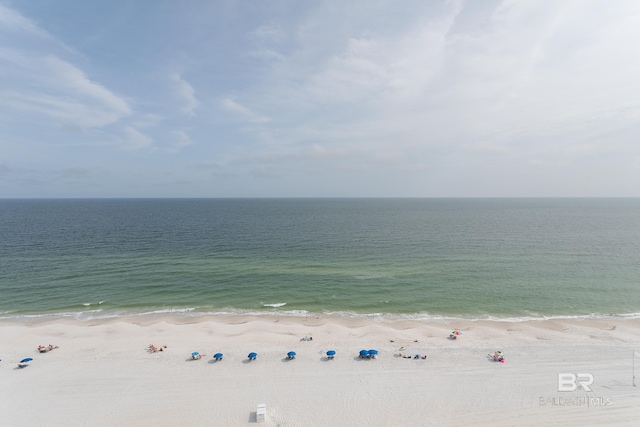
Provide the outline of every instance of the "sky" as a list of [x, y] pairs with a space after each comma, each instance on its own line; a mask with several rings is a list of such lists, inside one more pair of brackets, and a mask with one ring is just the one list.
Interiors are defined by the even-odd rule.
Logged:
[[0, 198], [192, 197], [640, 197], [640, 1], [552, 0], [370, 0], [366, 1], [230, 0], [0, 0]]

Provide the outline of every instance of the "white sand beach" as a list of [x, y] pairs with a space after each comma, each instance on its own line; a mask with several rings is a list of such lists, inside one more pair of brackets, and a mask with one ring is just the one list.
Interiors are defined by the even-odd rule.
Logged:
[[[265, 426], [560, 426], [637, 426], [640, 419], [640, 388], [634, 386], [634, 350], [640, 354], [640, 319], [603, 319], [517, 322], [463, 321], [413, 321], [379, 322], [375, 320], [322, 317], [212, 316], [193, 318], [130, 318], [84, 322], [67, 320], [26, 323], [6, 320], [0, 323], [0, 409], [2, 426], [233, 426], [255, 425], [257, 404], [267, 404]], [[592, 374], [591, 390], [559, 391], [558, 374]], [[499, 349], [505, 354], [506, 364], [490, 361], [486, 355]], [[359, 359], [359, 349], [378, 349], [377, 359]], [[427, 354], [427, 360], [398, 357], [400, 346], [405, 354]], [[635, 358], [635, 384], [640, 383], [640, 356]], [[36, 346], [52, 344], [60, 347], [40, 354]], [[457, 341], [446, 339], [453, 328], [463, 332]], [[19, 360], [31, 356], [31, 366], [18, 369]], [[148, 353], [148, 345], [167, 346], [162, 352]], [[324, 354], [331, 348], [338, 352], [334, 360], [328, 360]], [[192, 351], [207, 354], [200, 360], [189, 360]], [[214, 362], [211, 357], [218, 352], [225, 353], [222, 361]], [[257, 360], [247, 362], [247, 353], [258, 352]], [[290, 349], [297, 353], [295, 360], [285, 360]], [[577, 380], [588, 382], [583, 375]]]

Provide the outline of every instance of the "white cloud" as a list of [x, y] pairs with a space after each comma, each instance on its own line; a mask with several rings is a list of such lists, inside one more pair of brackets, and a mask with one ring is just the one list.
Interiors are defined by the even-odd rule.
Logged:
[[136, 129], [130, 126], [124, 127], [124, 133], [123, 148], [130, 150], [137, 150], [151, 147], [153, 143], [152, 138], [142, 133]]
[[[348, 154], [351, 168], [366, 167], [389, 172], [394, 165], [405, 165], [405, 170], [445, 173], [464, 167], [481, 175], [489, 163], [498, 168], [511, 161], [516, 172], [534, 163], [559, 167], [596, 153], [618, 154], [633, 151], [629, 144], [612, 144], [611, 132], [622, 138], [639, 119], [633, 89], [640, 70], [640, 60], [634, 55], [631, 40], [640, 40], [640, 13], [628, 13], [630, 4], [591, 8], [580, 2], [561, 2], [553, 5], [524, 1], [505, 1], [481, 24], [469, 28], [455, 20], [465, 11], [461, 2], [452, 2], [435, 13], [419, 17], [404, 27], [388, 32], [383, 25], [361, 31], [354, 25], [344, 27], [336, 16], [318, 18], [322, 13], [309, 14], [309, 20], [296, 23], [305, 31], [304, 41], [272, 64], [271, 74], [261, 75], [261, 83], [221, 102], [225, 109], [247, 119], [268, 110], [270, 120], [254, 136], [259, 142], [244, 160], [263, 165], [278, 165], [282, 174], [299, 162], [324, 170], [341, 165]], [[331, 30], [322, 19], [333, 19]]]
[[172, 133], [173, 139], [173, 143], [171, 149], [172, 152], [177, 152], [184, 148], [193, 144], [193, 142], [187, 133], [182, 131], [174, 131]]
[[[248, 103], [240, 105], [233, 99], [225, 100], [227, 110], [250, 116], [256, 106], [262, 111], [269, 111], [271, 122], [279, 127], [270, 127], [269, 142], [287, 145], [306, 141], [310, 143], [330, 141], [343, 145], [360, 146], [393, 141], [409, 145], [414, 141], [393, 137], [399, 132], [407, 133], [416, 132], [424, 126], [425, 103], [433, 103], [429, 87], [442, 72], [447, 44], [447, 35], [461, 7], [459, 2], [452, 2], [443, 9], [442, 15], [433, 14], [421, 19], [415, 19], [397, 32], [389, 32], [382, 24], [377, 32], [362, 18], [358, 17], [352, 31], [346, 33], [343, 28], [350, 28], [352, 15], [344, 17], [348, 24], [339, 21], [333, 26], [327, 26], [318, 16], [323, 16], [322, 12], [311, 14], [309, 20], [298, 23], [300, 46], [274, 65], [272, 72], [259, 89], [243, 96]], [[384, 19], [370, 16], [370, 9], [366, 8], [349, 11], [385, 23]], [[338, 19], [332, 15], [323, 19]], [[367, 30], [359, 30], [358, 23]]]
[[[596, 7], [585, 7], [585, 2], [557, 2], [553, 8], [539, 2], [505, 1], [495, 12], [490, 26], [481, 32], [453, 36], [448, 45], [448, 76], [443, 81], [442, 97], [445, 107], [456, 106], [465, 126], [477, 134], [492, 134], [503, 138], [503, 143], [513, 143], [524, 138], [534, 138], [545, 140], [561, 138], [564, 145], [578, 142], [594, 131], [629, 126], [634, 119], [624, 120], [620, 107], [638, 105], [628, 88], [635, 84], [635, 77], [640, 71], [640, 60], [629, 55], [629, 39], [640, 40], [640, 24], [637, 13], [634, 27], [625, 15], [629, 13], [627, 6], [617, 9], [618, 3], [613, 3], [602, 10]], [[596, 126], [590, 118], [595, 112], [610, 116]], [[443, 125], [454, 124], [450, 120]]]
[[[640, 58], [634, 54], [632, 40], [640, 40], [640, 4], [627, 3], [587, 7], [584, 2], [561, 2], [551, 5], [534, 1], [505, 1], [494, 12], [490, 20], [468, 32], [460, 26], [452, 33], [456, 18], [463, 11], [461, 3], [453, 2], [438, 15], [428, 16], [395, 33], [373, 30], [343, 39], [341, 51], [332, 50], [328, 55], [311, 57], [308, 52], [322, 52], [316, 45], [303, 47], [278, 65], [262, 91], [243, 95], [264, 110], [268, 107], [274, 123], [288, 125], [271, 129], [270, 142], [279, 141], [283, 144], [331, 141], [354, 148], [384, 149], [392, 140], [398, 151], [407, 151], [418, 147], [439, 147], [457, 156], [483, 152], [501, 153], [518, 152], [522, 155], [554, 156], [561, 154], [556, 147], [532, 141], [560, 141], [557, 145], [579, 145], [594, 134], [628, 128], [637, 122], [637, 116], [628, 110], [638, 103], [632, 90], [640, 73]], [[469, 146], [468, 141], [488, 141], [483, 145]], [[596, 113], [605, 117], [596, 123], [591, 117]], [[316, 30], [322, 26], [301, 24]], [[249, 110], [253, 103], [242, 106]]]
[[103, 127], [133, 113], [127, 102], [100, 84], [89, 79], [80, 68], [52, 53], [62, 47], [66, 53], [73, 52], [52, 35], [42, 29], [33, 21], [5, 6], [0, 4], [0, 30], [8, 31], [7, 39], [11, 40], [0, 51], [0, 76], [0, 89], [4, 93], [0, 100], [0, 107], [6, 117], [32, 112], [40, 116], [37, 120], [47, 117], [59, 122], [60, 126], [95, 127]]
[[4, 49], [0, 52], [0, 56], [6, 60], [4, 68], [6, 79], [0, 86], [5, 94], [0, 99], [0, 109], [4, 104], [10, 115], [12, 110], [29, 111], [61, 121], [65, 125], [71, 125], [83, 127], [102, 127], [115, 122], [126, 116], [130, 115], [132, 111], [127, 102], [99, 84], [90, 80], [82, 71], [73, 65], [52, 55], [42, 56], [24, 54]]
[[1, 4], [0, 5], [0, 27], [10, 31], [24, 33], [41, 37], [48, 38], [52, 37], [48, 33], [37, 26], [34, 22], [11, 9]]
[[269, 121], [269, 119], [261, 115], [242, 105], [236, 101], [231, 97], [226, 97], [221, 100], [220, 104], [224, 110], [233, 113], [244, 121], [254, 123], [265, 123]]
[[184, 104], [181, 110], [184, 114], [190, 115], [194, 115], [199, 103], [195, 95], [195, 91], [193, 87], [178, 74], [175, 74], [170, 77], [175, 82], [175, 86], [178, 96], [180, 97]]
[[280, 41], [284, 37], [284, 33], [281, 28], [275, 25], [263, 25], [250, 32], [248, 35], [250, 38], [257, 39], [263, 42], [269, 42]]
[[59, 88], [64, 88], [78, 96], [90, 98], [98, 102], [98, 104], [103, 105], [116, 114], [121, 117], [131, 114], [131, 110], [128, 103], [101, 85], [88, 79], [86, 75], [79, 69], [71, 64], [60, 59], [54, 56], [48, 56], [44, 58], [44, 63], [47, 67], [49, 72], [51, 72], [52, 82], [57, 84]]

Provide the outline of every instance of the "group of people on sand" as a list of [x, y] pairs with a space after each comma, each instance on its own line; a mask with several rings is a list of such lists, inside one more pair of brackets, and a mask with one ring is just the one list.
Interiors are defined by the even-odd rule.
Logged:
[[[407, 348], [405, 347], [401, 347], [397, 356], [406, 359], [427, 359], [427, 355], [417, 353], [413, 355], [401, 353]], [[497, 351], [493, 354], [488, 354], [487, 356], [495, 361], [504, 363], [504, 355], [501, 351]], [[151, 353], [161, 352], [168, 347], [166, 345], [161, 345], [157, 346], [151, 343], [148, 347], [148, 351]], [[59, 347], [51, 345], [47, 346], [38, 346], [38, 351], [43, 353]], [[455, 340], [462, 333], [454, 329], [448, 338]], [[191, 358], [195, 360], [202, 358], [205, 355], [198, 352], [192, 352]], [[314, 339], [308, 335], [301, 339], [301, 341], [311, 341]], [[375, 354], [367, 356], [368, 357], [376, 358]], [[413, 341], [418, 343], [418, 340]], [[391, 342], [395, 342], [393, 339]], [[361, 353], [360, 357], [363, 357]]]
[[[407, 349], [405, 348], [407, 347], [401, 347], [398, 356], [407, 359], [427, 359], [427, 355], [425, 354], [416, 354], [412, 356], [407, 354], [403, 354], [402, 351]], [[448, 338], [452, 340], [455, 340], [463, 333], [457, 330], [453, 330], [450, 334]], [[413, 341], [418, 343], [418, 340]], [[396, 342], [393, 340], [391, 340], [391, 342]]]
[[459, 337], [458, 336], [462, 334], [463, 333], [457, 330], [453, 330], [449, 336], [449, 339], [455, 340]]
[[398, 356], [407, 359], [427, 359], [427, 355], [425, 354], [415, 354], [414, 356], [408, 355], [401, 353], [399, 353]]
[[504, 354], [500, 351], [496, 351], [493, 355], [489, 354], [488, 357], [492, 358], [494, 361], [504, 363]]
[[151, 343], [148, 347], [148, 351], [151, 353], [161, 352], [168, 347], [166, 346], [168, 345], [162, 345], [156, 346], [152, 344]]
[[404, 346], [400, 347], [399, 352], [397, 356], [400, 357], [407, 359], [427, 359], [427, 355], [425, 354], [415, 354], [412, 356], [407, 354], [403, 354], [402, 351], [404, 351], [408, 349]]
[[47, 345], [49, 346], [39, 345], [37, 349], [39, 353], [45, 353], [54, 349], [60, 348], [57, 346], [55, 346], [51, 344]]

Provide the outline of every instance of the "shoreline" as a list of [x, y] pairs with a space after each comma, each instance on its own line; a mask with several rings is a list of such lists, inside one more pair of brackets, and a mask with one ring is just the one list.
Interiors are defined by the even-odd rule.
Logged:
[[275, 320], [293, 323], [307, 322], [311, 319], [325, 323], [363, 324], [368, 323], [390, 325], [401, 323], [412, 323], [417, 327], [421, 325], [453, 325], [454, 329], [459, 328], [461, 324], [491, 326], [498, 327], [503, 324], [549, 324], [556, 323], [581, 324], [593, 322], [594, 324], [612, 322], [630, 323], [640, 327], [640, 313], [635, 313], [612, 315], [566, 315], [535, 317], [494, 317], [472, 318], [437, 316], [433, 317], [417, 317], [394, 314], [385, 315], [371, 314], [338, 315], [330, 314], [310, 313], [302, 315], [283, 313], [192, 313], [186, 316], [182, 313], [146, 313], [102, 317], [84, 318], [46, 314], [22, 315], [7, 317], [0, 317], [0, 326], [25, 326], [32, 327], [54, 323], [63, 323], [83, 325], [96, 325], [123, 322], [144, 325], [149, 325], [160, 322], [168, 322], [174, 324], [188, 324], [212, 321], [220, 323], [235, 323], [241, 318], [243, 322], [264, 320], [269, 322]]
[[611, 314], [600, 314], [594, 313], [584, 314], [528, 315], [519, 316], [513, 315], [452, 316], [444, 315], [432, 315], [424, 313], [364, 313], [342, 312], [307, 312], [303, 310], [265, 312], [245, 310], [200, 311], [191, 308], [187, 309], [178, 309], [146, 310], [137, 312], [109, 311], [98, 310], [92, 311], [66, 312], [17, 313], [6, 312], [0, 315], [0, 324], [22, 324], [31, 325], [64, 320], [75, 321], [83, 323], [100, 323], [117, 321], [134, 322], [146, 322], [161, 321], [166, 318], [181, 319], [186, 323], [190, 323], [204, 319], [243, 317], [251, 317], [256, 319], [273, 317], [297, 319], [317, 318], [343, 320], [351, 320], [362, 319], [367, 321], [385, 323], [393, 323], [405, 321], [413, 321], [423, 323], [440, 323], [451, 324], [459, 322], [478, 323], [486, 322], [491, 323], [519, 323], [557, 321], [585, 321], [594, 320], [615, 321], [636, 320], [640, 319], [640, 312]]
[[[640, 389], [633, 386], [634, 374], [640, 378], [640, 319], [598, 319], [515, 322], [469, 321], [450, 322], [410, 320], [383, 322], [362, 318], [307, 317], [234, 315], [197, 317], [165, 316], [158, 318], [120, 318], [85, 321], [61, 319], [26, 324], [4, 320], [0, 321], [0, 382], [0, 409], [7, 425], [40, 425], [49, 426], [92, 425], [171, 426], [179, 422], [194, 425], [254, 425], [256, 404], [267, 404], [266, 425], [281, 426], [335, 425], [351, 426], [434, 425], [568, 425], [634, 425], [640, 415]], [[558, 374], [563, 372], [593, 374], [592, 391], [558, 392]], [[365, 347], [380, 350], [377, 360], [361, 360], [357, 352]], [[507, 360], [504, 365], [487, 360], [486, 354], [502, 350]], [[398, 356], [404, 346], [406, 354], [428, 355], [426, 360], [407, 360]], [[36, 353], [37, 346], [51, 344], [60, 347], [44, 354]], [[28, 368], [17, 369], [17, 363], [26, 356], [35, 359]], [[163, 352], [148, 353], [148, 345], [168, 346]], [[463, 332], [456, 341], [447, 338], [453, 328]], [[202, 360], [189, 360], [193, 350], [206, 355]], [[224, 352], [224, 361], [214, 362], [211, 357], [217, 352]], [[336, 359], [328, 360], [325, 355], [329, 348], [337, 351]], [[295, 360], [287, 360], [285, 354], [290, 350], [298, 352]], [[247, 353], [257, 351], [258, 359], [248, 363]]]

